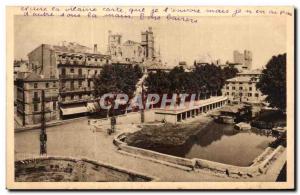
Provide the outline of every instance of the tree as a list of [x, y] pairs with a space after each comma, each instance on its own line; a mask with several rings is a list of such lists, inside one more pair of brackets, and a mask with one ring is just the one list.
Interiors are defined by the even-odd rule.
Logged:
[[155, 73], [150, 72], [148, 76], [145, 80], [145, 84], [147, 87], [147, 92], [150, 93], [156, 93], [160, 94], [169, 93], [170, 89], [170, 81], [168, 77], [168, 73], [167, 73], [163, 71], [158, 71]]
[[[143, 74], [141, 69], [138, 65], [134, 66], [130, 65], [112, 64], [114, 65], [104, 65], [102, 70], [99, 76], [94, 79], [95, 91], [95, 95], [96, 97], [100, 97], [105, 94], [108, 93], [114, 94], [123, 93], [127, 95], [129, 99], [131, 99], [136, 89], [136, 84]], [[112, 107], [113, 109], [114, 102], [116, 97], [112, 97], [112, 98], [108, 100], [112, 105], [110, 110], [107, 111], [109, 112], [113, 112]]]
[[207, 65], [197, 66], [196, 67], [194, 71], [194, 74], [196, 74], [196, 76], [198, 84], [198, 88], [201, 92], [202, 93], [209, 93], [213, 94], [214, 93], [216, 94], [223, 86], [225, 82], [225, 77], [224, 79], [223, 73], [221, 68], [213, 64], [205, 64]]
[[268, 102], [269, 102], [271, 107], [277, 108], [281, 110], [281, 111], [285, 111], [286, 109], [286, 54], [280, 54], [280, 55], [272, 57], [267, 64], [265, 69], [262, 72], [262, 76], [261, 74], [260, 80], [256, 85], [257, 88], [265, 95], [267, 95], [266, 100]]
[[225, 80], [235, 77], [238, 72], [238, 69], [237, 69], [233, 67], [225, 67], [222, 69]]
[[94, 79], [95, 87], [95, 95], [100, 97], [101, 96], [106, 93], [123, 93], [127, 94], [130, 99], [133, 95], [136, 89], [136, 85], [138, 81], [141, 77], [142, 76], [142, 72], [141, 68], [137, 65], [136, 66], [126, 65], [114, 64], [112, 65], [104, 65], [102, 70], [99, 76]]

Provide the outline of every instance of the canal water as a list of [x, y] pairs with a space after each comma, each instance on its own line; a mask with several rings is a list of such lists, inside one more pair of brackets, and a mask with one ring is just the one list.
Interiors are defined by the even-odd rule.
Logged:
[[275, 137], [270, 133], [252, 129], [253, 130], [239, 131], [234, 129], [233, 125], [224, 124], [220, 124], [215, 122], [211, 122], [203, 129], [196, 135], [191, 137], [187, 140], [186, 144], [182, 146], [169, 148], [150, 148], [152, 150], [181, 157], [190, 158], [197, 158], [209, 160], [227, 164], [235, 165], [240, 166], [247, 166], [251, 165], [252, 161], [267, 148], [269, 143], [275, 140]]

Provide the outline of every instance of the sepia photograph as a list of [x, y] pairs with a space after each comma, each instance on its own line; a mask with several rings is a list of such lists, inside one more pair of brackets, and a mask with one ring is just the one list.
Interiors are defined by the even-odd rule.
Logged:
[[60, 6], [7, 6], [7, 188], [12, 189], [294, 189], [294, 141], [294, 7], [288, 7], [134, 7], [110, 6], [106, 7]]

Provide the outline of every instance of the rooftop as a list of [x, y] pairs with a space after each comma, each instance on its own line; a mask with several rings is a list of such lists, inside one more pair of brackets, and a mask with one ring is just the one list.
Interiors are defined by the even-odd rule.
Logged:
[[124, 45], [140, 45], [141, 43], [131, 40], [127, 40], [127, 41], [122, 44]]
[[262, 74], [262, 70], [260, 69], [255, 69], [253, 70], [244, 70], [241, 72], [237, 74], [240, 75], [252, 75], [250, 74], [254, 75], [252, 74], [258, 75]]
[[257, 82], [257, 78], [249, 75], [248, 74], [244, 74], [247, 76], [239, 76], [229, 79], [225, 80], [228, 82]]
[[29, 82], [32, 81], [43, 81], [58, 80], [54, 78], [53, 79], [49, 78], [45, 78], [41, 75], [37, 74], [33, 72], [32, 72], [28, 74], [23, 74], [23, 79], [22, 77], [18, 78], [18, 79]]
[[94, 50], [88, 47], [75, 42], [69, 42], [63, 41], [61, 45], [60, 45], [42, 44], [32, 51], [30, 53], [34, 51], [38, 48], [42, 46], [43, 46], [51, 50], [53, 50], [57, 52], [64, 53], [71, 53], [72, 55], [79, 54], [103, 56], [108, 56], [103, 54], [102, 54], [99, 52], [94, 52]]

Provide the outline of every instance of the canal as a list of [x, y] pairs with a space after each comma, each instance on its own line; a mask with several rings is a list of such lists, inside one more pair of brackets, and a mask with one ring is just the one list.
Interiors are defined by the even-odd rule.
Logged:
[[227, 164], [235, 165], [240, 166], [247, 166], [251, 165], [252, 161], [268, 147], [269, 143], [276, 139], [271, 133], [253, 129], [244, 131], [239, 131], [234, 129], [233, 125], [223, 124], [218, 123], [214, 122], [210, 122], [206, 127], [201, 130], [198, 134], [189, 138], [184, 145], [173, 147], [163, 147], [151, 148], [151, 150], [167, 154], [188, 158], [197, 158], [209, 160]]

